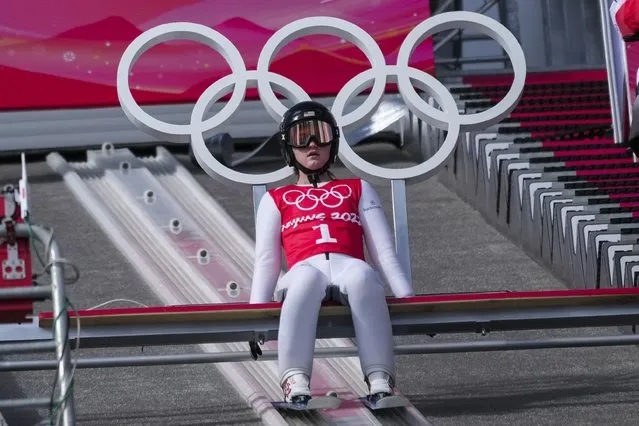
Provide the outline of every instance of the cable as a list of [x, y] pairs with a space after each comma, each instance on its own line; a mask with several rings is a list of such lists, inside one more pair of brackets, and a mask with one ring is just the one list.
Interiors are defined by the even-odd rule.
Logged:
[[49, 258], [50, 248], [53, 241], [54, 232], [52, 228], [48, 227], [43, 227], [48, 231], [49, 235], [45, 244], [44, 253], [45, 251], [45, 258], [43, 259], [40, 253], [35, 248], [35, 242], [37, 241], [34, 237], [29, 214], [25, 218], [25, 223], [27, 224], [29, 231], [29, 238], [32, 244], [34, 244], [34, 251], [40, 263], [43, 268], [42, 272], [33, 274], [34, 279], [37, 279], [41, 275], [50, 273], [50, 269], [54, 263], [66, 265], [72, 268], [75, 273], [75, 277], [71, 278], [65, 278], [65, 284], [72, 285], [79, 281], [80, 275], [79, 268], [73, 263], [64, 258], [57, 259], [55, 262], [51, 262]]
[[134, 301], [136, 300], [124, 299], [113, 299], [106, 302], [97, 305], [87, 309], [88, 310], [93, 310], [104, 306], [111, 303], [120, 301], [121, 302], [129, 302], [142, 307], [148, 308], [148, 306], [140, 302]]
[[[54, 403], [55, 397], [55, 393], [57, 386], [57, 380], [60, 364], [64, 356], [70, 345], [68, 345], [69, 327], [66, 328], [65, 345], [61, 356], [58, 360], [58, 365], [56, 369], [53, 388], [51, 396], [50, 409], [50, 415], [48, 419], [43, 419], [38, 425], [58, 426], [63, 410], [63, 406], [71, 396], [74, 388], [74, 378], [78, 360], [77, 356], [73, 361], [73, 367], [70, 374], [69, 388], [59, 401]], [[68, 311], [67, 307], [70, 306], [75, 314], [78, 311], [67, 296], [62, 310], [56, 317], [53, 322], [54, 339], [55, 337], [55, 325], [61, 315], [66, 314], [69, 321]], [[141, 302], [128, 299], [113, 299], [87, 309], [92, 310], [117, 301], [129, 302], [144, 307], [149, 307]], [[75, 351], [79, 351], [80, 347], [81, 326], [80, 315], [75, 315], [77, 334]], [[55, 423], [50, 422], [55, 418]]]

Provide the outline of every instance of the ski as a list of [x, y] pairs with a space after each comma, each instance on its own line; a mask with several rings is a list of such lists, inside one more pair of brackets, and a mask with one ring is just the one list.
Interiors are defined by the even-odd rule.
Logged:
[[404, 407], [410, 405], [409, 401], [406, 397], [399, 395], [388, 395], [390, 396], [383, 397], [375, 401], [371, 401], [368, 396], [362, 397], [358, 399], [371, 410], [390, 409], [388, 408]]
[[278, 401], [272, 402], [273, 406], [278, 409], [283, 409], [301, 411], [307, 411], [329, 409], [336, 409], [341, 405], [342, 401], [339, 397], [330, 395], [331, 396], [321, 396], [312, 398], [306, 402], [291, 403], [284, 401]]

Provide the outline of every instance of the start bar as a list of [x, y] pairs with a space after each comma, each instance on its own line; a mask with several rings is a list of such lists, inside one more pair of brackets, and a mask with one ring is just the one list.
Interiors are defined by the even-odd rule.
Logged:
[[[623, 326], [639, 325], [639, 289], [602, 289], [598, 290], [559, 290], [524, 292], [496, 292], [423, 295], [402, 299], [388, 298], [394, 335], [429, 335], [449, 333], [489, 333], [495, 331]], [[76, 319], [80, 319], [82, 347], [99, 347], [236, 342], [248, 341], [257, 338], [261, 340], [277, 340], [280, 303], [254, 304], [239, 303], [89, 310], [69, 313], [70, 328], [78, 325]], [[319, 314], [317, 338], [355, 338], [349, 308], [330, 302], [324, 304]], [[50, 312], [39, 314], [38, 326], [42, 331], [52, 328], [54, 317]], [[68, 337], [73, 341], [78, 337], [72, 331]]]

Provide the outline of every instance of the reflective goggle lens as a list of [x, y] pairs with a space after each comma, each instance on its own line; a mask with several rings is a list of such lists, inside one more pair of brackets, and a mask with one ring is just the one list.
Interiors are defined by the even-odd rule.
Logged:
[[330, 143], [334, 138], [333, 130], [330, 124], [326, 122], [317, 120], [307, 120], [294, 124], [289, 130], [288, 135], [289, 143], [294, 147], [307, 147], [312, 139], [319, 145], [325, 145]]

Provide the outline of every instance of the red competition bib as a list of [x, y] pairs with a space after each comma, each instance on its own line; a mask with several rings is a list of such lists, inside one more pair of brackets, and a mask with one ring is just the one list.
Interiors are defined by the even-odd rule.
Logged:
[[329, 182], [317, 188], [311, 186], [291, 185], [268, 190], [281, 214], [282, 225], [281, 230], [282, 243], [289, 270], [297, 263], [314, 255], [328, 252], [345, 254], [364, 260], [363, 232], [359, 216], [359, 206], [362, 185], [360, 179], [343, 179]]

